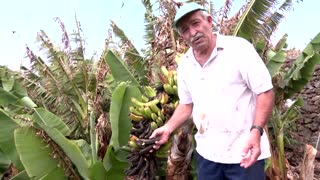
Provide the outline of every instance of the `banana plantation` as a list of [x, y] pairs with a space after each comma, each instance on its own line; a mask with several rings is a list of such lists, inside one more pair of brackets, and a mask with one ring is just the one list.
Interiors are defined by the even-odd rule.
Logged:
[[[83, 40], [80, 24], [76, 18], [75, 33], [69, 34], [66, 30], [62, 21], [57, 19], [63, 37], [60, 46], [54, 45], [44, 30], [38, 33], [37, 40], [41, 48], [41, 54], [34, 54], [35, 50], [26, 47], [27, 58], [30, 62], [31, 67], [21, 67], [19, 71], [13, 71], [4, 66], [0, 67], [0, 178], [5, 180], [40, 179], [56, 180], [65, 179], [108, 180], [137, 179], [177, 179], [182, 180], [197, 179], [193, 136], [197, 131], [192, 122], [192, 118], [172, 134], [169, 141], [158, 150], [150, 151], [155, 140], [149, 138], [154, 129], [163, 125], [169, 119], [179, 102], [177, 91], [176, 68], [181, 56], [189, 48], [172, 28], [173, 19], [177, 8], [183, 4], [172, 0], [141, 0], [145, 8], [145, 33], [144, 40], [147, 47], [140, 52], [126, 35], [125, 29], [120, 29], [114, 21], [110, 21], [110, 32], [105, 41], [105, 48], [99, 59], [85, 57]], [[267, 179], [278, 180], [291, 179], [288, 175], [288, 162], [285, 156], [286, 140], [291, 130], [290, 126], [299, 115], [299, 109], [303, 104], [303, 100], [297, 95], [311, 79], [316, 66], [320, 63], [320, 33], [314, 37], [294, 60], [288, 70], [283, 68], [287, 55], [287, 34], [283, 36], [277, 44], [272, 44], [270, 39], [285, 16], [296, 4], [290, 0], [253, 0], [247, 1], [235, 14], [230, 14], [231, 0], [226, 0], [223, 7], [215, 7], [213, 2], [206, 0], [195, 1], [206, 8], [213, 17], [215, 28], [220, 34], [243, 37], [252, 43], [265, 63], [273, 79], [276, 101], [271, 120], [265, 130], [270, 140], [272, 156], [265, 165]], [[312, 177], [320, 177], [312, 172], [299, 178], [308, 180]], [[293, 104], [289, 107], [284, 105], [287, 99], [293, 99]]]

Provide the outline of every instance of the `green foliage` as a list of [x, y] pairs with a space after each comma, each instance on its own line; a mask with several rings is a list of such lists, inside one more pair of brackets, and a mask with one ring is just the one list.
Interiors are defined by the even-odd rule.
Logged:
[[131, 106], [132, 105], [131, 100], [132, 97], [141, 97], [141, 94], [138, 88], [134, 86], [130, 86], [129, 84], [125, 82], [121, 82], [117, 87], [113, 93], [112, 95], [110, 111], [110, 119], [112, 130], [112, 135], [110, 143], [114, 147], [116, 151], [117, 150], [128, 143], [129, 134], [131, 127], [132, 126], [128, 116], [129, 112], [129, 106]]
[[[89, 163], [86, 159], [80, 148], [73, 142], [69, 140], [63, 135], [63, 130], [56, 128], [61, 126], [53, 126], [54, 124], [52, 122], [54, 122], [53, 118], [55, 118], [55, 117], [51, 115], [51, 113], [42, 109], [35, 109], [35, 112], [33, 117], [35, 121], [40, 127], [40, 128], [44, 130], [49, 137], [59, 145], [59, 146], [70, 159], [74, 165], [75, 165], [78, 170], [78, 171], [84, 179], [88, 179], [89, 175], [88, 174], [89, 167]], [[52, 116], [50, 120], [46, 121], [46, 123], [51, 122], [51, 123], [52, 124], [45, 124], [40, 121], [44, 121], [44, 117], [48, 117]], [[60, 118], [60, 122], [55, 124], [60, 124], [63, 122]]]
[[129, 138], [129, 133], [132, 125], [130, 120], [128, 116], [129, 112], [129, 108], [132, 104], [131, 97], [135, 97], [137, 98], [142, 96], [138, 88], [129, 84], [130, 83], [122, 82], [116, 87], [112, 95], [112, 98], [110, 110], [110, 119], [112, 130], [112, 135], [110, 143], [105, 157], [103, 162], [104, 166], [107, 171], [107, 177], [111, 179], [124, 179], [124, 170], [128, 165], [126, 158], [129, 153], [123, 147], [127, 146]]
[[51, 150], [47, 145], [41, 138], [36, 136], [36, 131], [31, 128], [25, 127], [16, 129], [14, 134], [15, 136], [15, 142], [17, 150], [20, 156], [22, 162], [29, 177], [37, 179], [45, 178], [46, 179], [68, 179], [64, 175], [64, 170], [59, 165], [59, 160], [50, 157], [50, 153], [53, 157], [54, 155]]
[[311, 41], [307, 46], [297, 58], [291, 68], [284, 74], [283, 78], [283, 82], [279, 84], [279, 86], [282, 90], [284, 95], [284, 98], [289, 98], [296, 93], [301, 91], [305, 86], [311, 79], [313, 77], [313, 73], [316, 65], [320, 63], [320, 32], [315, 38], [311, 40]]
[[124, 81], [124, 82], [128, 81], [134, 85], [137, 86], [141, 85], [140, 84], [139, 82], [129, 70], [127, 65], [125, 65], [124, 61], [116, 56], [111, 50], [110, 50], [106, 52], [105, 57], [106, 62], [109, 66], [111, 70], [111, 73], [114, 78], [117, 82], [121, 82]]
[[29, 180], [30, 178], [25, 170], [24, 170], [20, 172], [15, 176], [10, 179], [12, 180]]
[[2, 179], [4, 173], [9, 167], [11, 163], [11, 161], [7, 158], [6, 154], [3, 153], [1, 149], [0, 150], [0, 179]]
[[267, 50], [267, 60], [266, 65], [270, 73], [271, 77], [275, 77], [281, 70], [281, 68], [286, 59], [286, 53], [283, 48], [286, 44], [286, 39], [287, 41], [286, 35], [285, 35], [278, 44], [279, 44], [279, 47], [272, 50], [271, 48]]
[[290, 0], [285, 0], [281, 5], [279, 1], [270, 0], [266, 0], [262, 1], [258, 0], [251, 0], [246, 3], [239, 11], [241, 15], [238, 21], [235, 26], [232, 30], [233, 35], [242, 37], [252, 42], [261, 41], [267, 42], [270, 38], [272, 34], [276, 29], [279, 24], [284, 17], [284, 12], [290, 10], [294, 3]]
[[[141, 84], [147, 84], [148, 82], [147, 78], [146, 77], [147, 72], [146, 65], [145, 67], [146, 62], [142, 56], [140, 55], [138, 51], [132, 43], [127, 37], [123, 31], [123, 30], [118, 27], [115, 22], [112, 21], [111, 26], [113, 31], [116, 36], [120, 38], [122, 45], [123, 46], [127, 48], [124, 52], [123, 57], [124, 63], [126, 63], [130, 69], [130, 70], [133, 74], [138, 80]], [[123, 52], [118, 52], [122, 55]]]
[[90, 180], [105, 180], [107, 179], [107, 175], [102, 162], [97, 162], [91, 166], [89, 170], [89, 176]]
[[33, 118], [33, 119], [40, 127], [45, 128], [57, 129], [62, 135], [66, 136], [70, 135], [71, 131], [69, 127], [58, 117], [52, 113], [42, 108], [36, 108], [35, 111]]
[[0, 149], [7, 158], [16, 166], [18, 170], [20, 170], [24, 169], [22, 164], [21, 163], [20, 158], [17, 152], [14, 142], [14, 130], [20, 127], [17, 123], [13, 120], [2, 110], [0, 110]]
[[114, 145], [109, 145], [106, 155], [103, 161], [104, 168], [106, 169], [107, 173], [107, 179], [121, 180], [124, 179], [125, 175], [124, 170], [128, 165], [128, 160], [127, 162], [126, 158], [129, 154], [129, 152], [124, 151], [121, 149], [116, 150], [113, 146]]

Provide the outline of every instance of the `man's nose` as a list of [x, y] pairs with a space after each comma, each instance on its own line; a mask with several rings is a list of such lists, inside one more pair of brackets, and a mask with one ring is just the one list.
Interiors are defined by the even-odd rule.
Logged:
[[193, 38], [197, 33], [198, 31], [194, 28], [190, 28], [190, 33]]

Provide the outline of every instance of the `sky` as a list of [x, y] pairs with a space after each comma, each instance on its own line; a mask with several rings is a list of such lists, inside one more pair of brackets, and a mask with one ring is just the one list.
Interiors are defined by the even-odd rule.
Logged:
[[[36, 35], [40, 30], [44, 30], [56, 45], [60, 44], [61, 34], [59, 25], [55, 22], [54, 18], [58, 16], [65, 25], [68, 32], [71, 33], [75, 27], [75, 13], [81, 25], [86, 44], [86, 54], [89, 58], [95, 54], [98, 58], [104, 48], [104, 41], [108, 34], [108, 30], [110, 26], [110, 20], [113, 20], [126, 34], [133, 42], [135, 46], [141, 49], [144, 45], [143, 37], [144, 33], [144, 7], [140, 0], [42, 0], [3, 0], [0, 9], [0, 21], [1, 25], [0, 32], [0, 65], [8, 66], [10, 69], [17, 70], [21, 64], [28, 66], [29, 60], [25, 58], [25, 48], [27, 44], [36, 54], [41, 56], [41, 53], [37, 53], [39, 48], [36, 42]], [[320, 1], [314, 0], [304, 0], [303, 2], [295, 3], [294, 9], [286, 13], [286, 17], [280, 24], [276, 32], [272, 38], [275, 43], [278, 40], [287, 32], [288, 38], [287, 42], [290, 48], [303, 49], [311, 39], [315, 37], [320, 31], [320, 24], [316, 20], [320, 18], [317, 12], [319, 11]], [[243, 0], [234, 0], [232, 12], [236, 10], [246, 1]], [[216, 8], [220, 8], [224, 0], [212, 0]]]

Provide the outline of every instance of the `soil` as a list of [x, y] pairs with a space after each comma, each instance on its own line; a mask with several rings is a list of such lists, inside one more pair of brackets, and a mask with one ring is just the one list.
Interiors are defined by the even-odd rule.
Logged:
[[[298, 129], [300, 129], [296, 132], [292, 132], [291, 135], [294, 139], [295, 143], [286, 146], [285, 150], [285, 154], [287, 161], [288, 175], [288, 179], [297, 180], [299, 179], [299, 175], [301, 170], [301, 165], [303, 160], [304, 154], [304, 149], [306, 144], [312, 145], [315, 149], [318, 140], [319, 132], [312, 133], [310, 136], [306, 136], [306, 135], [302, 133], [304, 128], [306, 127], [303, 126], [298, 124]], [[314, 180], [320, 180], [320, 150], [319, 144], [317, 148], [318, 148], [318, 150], [314, 163]]]

